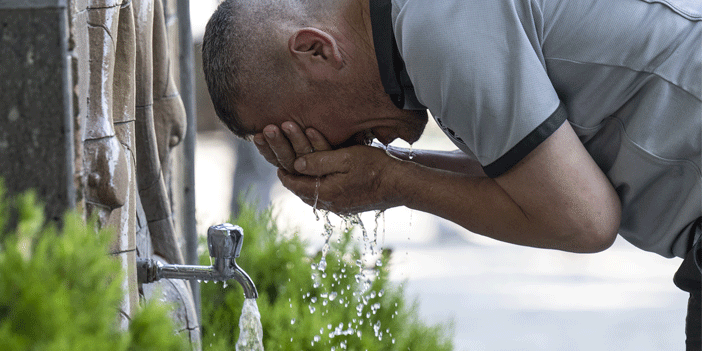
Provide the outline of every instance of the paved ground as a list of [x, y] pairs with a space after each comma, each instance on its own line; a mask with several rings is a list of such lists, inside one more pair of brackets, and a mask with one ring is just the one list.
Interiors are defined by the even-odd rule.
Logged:
[[[452, 224], [422, 213], [401, 208], [387, 211], [378, 231], [384, 233], [384, 246], [393, 248], [395, 254], [391, 269], [393, 279], [404, 286], [410, 296], [416, 296], [420, 304], [420, 312], [427, 322], [455, 321], [455, 350], [642, 350], [684, 350], [684, 321], [687, 296], [673, 285], [671, 278], [681, 260], [670, 260], [639, 250], [619, 239], [612, 248], [603, 253], [591, 255], [580, 255], [512, 246], [480, 237]], [[210, 225], [227, 219], [235, 157], [224, 134], [214, 134], [199, 136], [196, 163], [196, 191], [200, 232]], [[273, 188], [271, 194], [283, 228], [298, 228], [299, 232], [317, 245], [321, 244], [322, 222], [316, 222], [312, 210], [278, 185]], [[369, 228], [375, 226], [372, 213], [362, 217]]]

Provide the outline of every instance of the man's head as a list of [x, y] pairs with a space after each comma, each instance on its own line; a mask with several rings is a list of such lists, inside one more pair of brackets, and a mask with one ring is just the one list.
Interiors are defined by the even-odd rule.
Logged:
[[266, 125], [294, 121], [304, 128], [313, 127], [322, 133], [332, 145], [340, 145], [372, 134], [384, 143], [399, 137], [413, 143], [419, 136], [426, 122], [426, 112], [398, 110], [385, 93], [380, 79], [372, 39], [367, 0], [259, 0], [253, 1], [229, 0], [222, 3], [208, 23], [203, 42], [203, 65], [209, 90], [218, 116], [236, 135], [246, 138], [261, 131]]

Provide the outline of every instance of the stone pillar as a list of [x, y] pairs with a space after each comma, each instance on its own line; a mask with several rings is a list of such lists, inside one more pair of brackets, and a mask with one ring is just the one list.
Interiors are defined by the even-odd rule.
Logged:
[[37, 190], [39, 197], [45, 201], [47, 218], [57, 221], [66, 210], [75, 206], [76, 192], [74, 181], [74, 164], [71, 72], [68, 57], [68, 20], [65, 0], [0, 0], [0, 163], [0, 177], [4, 178], [8, 191], [12, 194], [32, 188]]
[[138, 306], [138, 287], [135, 268], [136, 258], [136, 207], [138, 196], [136, 189], [136, 172], [134, 131], [135, 97], [135, 41], [134, 18], [130, 2], [119, 0], [76, 0], [69, 3], [70, 35], [69, 47], [72, 59], [74, 90], [74, 118], [77, 135], [75, 139], [77, 179], [79, 194], [78, 206], [86, 216], [97, 215], [100, 226], [112, 228], [116, 234], [111, 250], [112, 254], [120, 260], [126, 275], [123, 287], [125, 294], [120, 310], [121, 324], [124, 329], [128, 326], [130, 317]]

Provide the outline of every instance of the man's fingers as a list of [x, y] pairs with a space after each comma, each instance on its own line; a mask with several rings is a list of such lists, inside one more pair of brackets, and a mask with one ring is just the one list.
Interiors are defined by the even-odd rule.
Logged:
[[351, 155], [345, 150], [337, 150], [335, 151], [327, 151], [317, 152], [300, 157], [295, 161], [294, 166], [295, 170], [302, 174], [316, 176], [322, 176], [334, 173], [344, 173], [348, 172], [353, 163], [351, 159]]
[[292, 192], [307, 204], [313, 205], [314, 199], [318, 190], [316, 186], [317, 184], [317, 179], [312, 177], [290, 173], [282, 169], [278, 169], [277, 173], [278, 177], [283, 185], [285, 187]]
[[293, 148], [297, 156], [305, 155], [314, 151], [313, 147], [307, 137], [296, 123], [288, 121], [282, 124], [281, 127]]
[[[322, 134], [315, 129], [309, 128], [303, 132], [299, 125], [294, 122], [286, 121], [279, 127], [275, 125], [269, 125], [264, 128], [262, 132], [254, 136], [254, 141], [259, 151], [264, 157], [270, 163], [289, 172], [295, 173], [295, 168], [294, 163], [297, 158], [305, 156], [317, 151], [328, 151], [332, 149], [330, 145]], [[318, 172], [323, 172], [327, 169], [337, 169], [328, 167], [323, 169], [317, 169]]]
[[309, 128], [304, 132], [315, 151], [327, 151], [332, 149], [330, 145], [327, 141], [325, 137], [317, 130], [312, 128]]
[[254, 136], [253, 141], [259, 152], [268, 162], [277, 167], [280, 167], [277, 157], [274, 152], [270, 148], [268, 143], [262, 133], [259, 133]]
[[278, 127], [274, 125], [268, 125], [263, 130], [263, 134], [270, 148], [275, 155], [279, 166], [289, 171], [294, 171], [293, 167], [293, 163], [296, 157], [296, 155], [288, 140]]

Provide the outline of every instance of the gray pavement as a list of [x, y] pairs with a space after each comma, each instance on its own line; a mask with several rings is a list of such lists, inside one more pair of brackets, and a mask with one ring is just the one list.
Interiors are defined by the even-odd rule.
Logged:
[[[658, 259], [656, 255], [640, 254], [628, 244], [620, 241], [610, 251], [581, 257], [549, 251], [515, 247], [502, 244], [491, 246], [465, 244], [461, 245], [417, 247], [407, 249], [406, 262], [400, 262], [399, 280], [406, 278], [405, 288], [408, 293], [419, 297], [421, 313], [432, 323], [452, 318], [455, 323], [455, 346], [459, 350], [684, 350], [684, 321], [687, 296], [673, 285], [670, 278], [677, 267], [677, 260]], [[424, 262], [434, 263], [438, 267], [425, 274], [408, 273], [420, 266], [430, 266]]]

